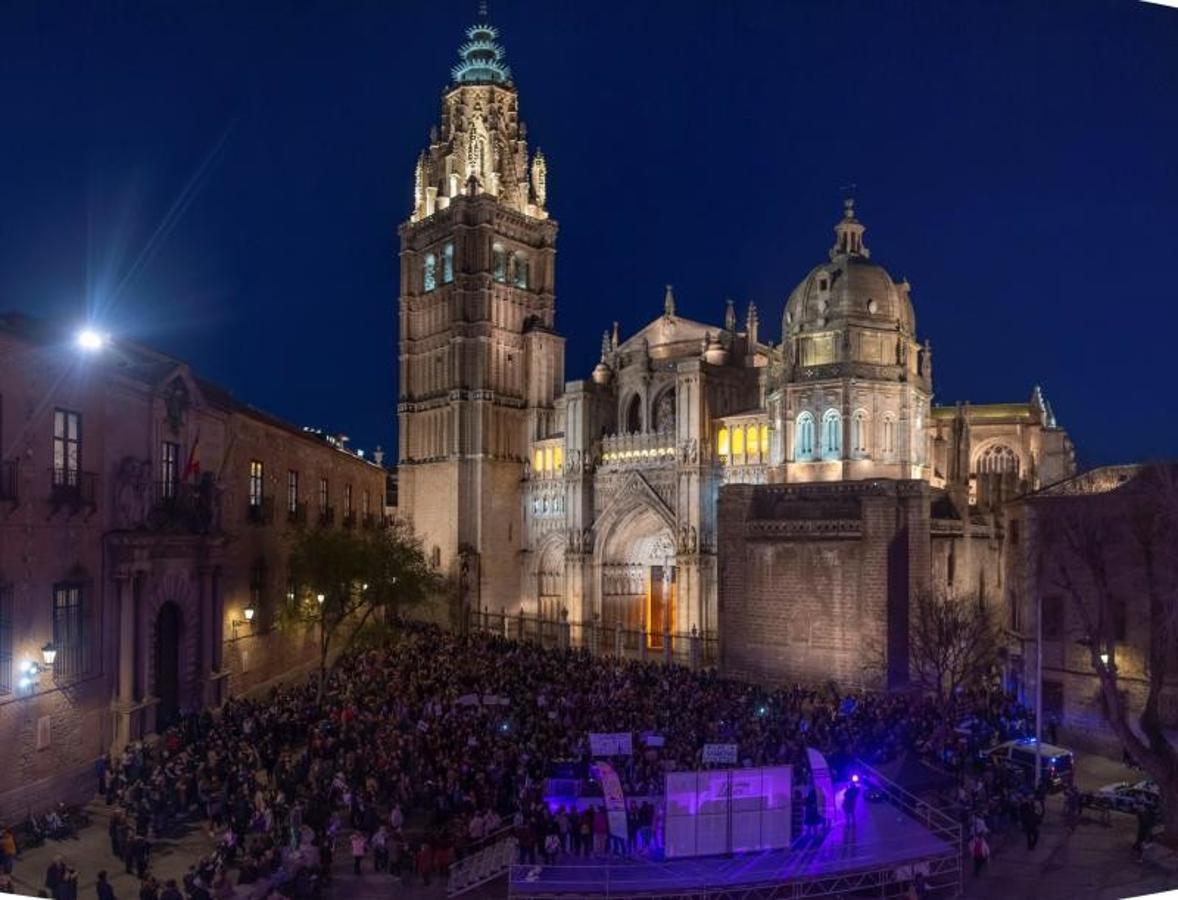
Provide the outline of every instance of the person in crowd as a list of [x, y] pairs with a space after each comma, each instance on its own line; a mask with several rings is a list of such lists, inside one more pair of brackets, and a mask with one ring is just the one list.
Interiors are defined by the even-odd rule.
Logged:
[[1037, 845], [1039, 839], [1042, 816], [1037, 807], [1036, 801], [1030, 797], [1023, 801], [1020, 811], [1020, 823], [1026, 837], [1027, 850], [1034, 850]]
[[108, 880], [108, 874], [106, 870], [100, 870], [97, 874], [97, 878], [95, 886], [97, 900], [117, 900], [116, 896], [113, 889]]
[[13, 868], [13, 863], [17, 855], [17, 849], [14, 832], [7, 824], [0, 828], [0, 874], [11, 875]]
[[1152, 806], [1144, 803], [1139, 803], [1135, 810], [1137, 830], [1135, 842], [1133, 848], [1138, 862], [1144, 861], [1145, 851], [1152, 841], [1157, 819], [1156, 813]]
[[362, 863], [367, 851], [367, 841], [364, 835], [361, 831], [357, 830], [352, 833], [350, 841], [351, 847], [351, 854], [353, 862], [353, 873], [356, 875], [362, 875]]
[[990, 856], [990, 847], [984, 835], [977, 834], [971, 838], [970, 849], [971, 857], [974, 864], [974, 877], [980, 876]]
[[63, 856], [58, 855], [54, 857], [47, 869], [44, 881], [44, 885], [50, 897], [59, 900], [59, 890], [67, 869]]

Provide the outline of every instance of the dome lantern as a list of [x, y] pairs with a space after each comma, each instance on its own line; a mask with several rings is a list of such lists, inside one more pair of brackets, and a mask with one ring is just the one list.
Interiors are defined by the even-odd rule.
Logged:
[[844, 201], [844, 213], [842, 218], [835, 226], [836, 241], [829, 254], [832, 261], [841, 256], [856, 256], [868, 258], [870, 253], [863, 243], [863, 236], [866, 230], [864, 225], [856, 218], [854, 210], [854, 197], [846, 197]]

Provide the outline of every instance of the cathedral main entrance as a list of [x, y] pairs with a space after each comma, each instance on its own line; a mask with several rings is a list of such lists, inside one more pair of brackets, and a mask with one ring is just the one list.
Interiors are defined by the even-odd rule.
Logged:
[[649, 509], [640, 507], [610, 530], [603, 548], [601, 570], [601, 622], [606, 631], [622, 630], [623, 649], [636, 650], [644, 640], [648, 649], [662, 649], [664, 632], [674, 633], [676, 629], [677, 570], [671, 530], [662, 518]]

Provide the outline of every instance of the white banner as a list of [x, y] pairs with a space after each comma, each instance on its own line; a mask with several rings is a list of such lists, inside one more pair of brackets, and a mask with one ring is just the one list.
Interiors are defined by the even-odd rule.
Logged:
[[835, 794], [832, 775], [827, 761], [821, 752], [813, 748], [806, 749], [813, 784], [817, 792], [820, 805], [820, 811], [828, 823], [833, 823], [835, 816]]
[[705, 744], [703, 748], [702, 762], [730, 765], [735, 765], [737, 761], [738, 744], [726, 743], [728, 744]]
[[460, 696], [455, 702], [459, 706], [478, 706], [480, 702], [478, 694], [471, 693]]
[[632, 737], [630, 732], [622, 733], [589, 733], [589, 740], [591, 755], [595, 757], [610, 756], [632, 756]]
[[610, 764], [602, 762], [593, 764], [593, 772], [602, 787], [610, 833], [614, 837], [620, 838], [623, 842], [627, 840], [628, 831], [625, 801], [619, 778]]

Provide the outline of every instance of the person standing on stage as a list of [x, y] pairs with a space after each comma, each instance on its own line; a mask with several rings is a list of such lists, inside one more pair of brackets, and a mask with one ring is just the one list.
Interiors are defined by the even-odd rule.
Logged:
[[846, 826], [855, 826], [855, 816], [857, 800], [860, 790], [856, 781], [852, 780], [845, 789], [843, 799], [843, 808]]

